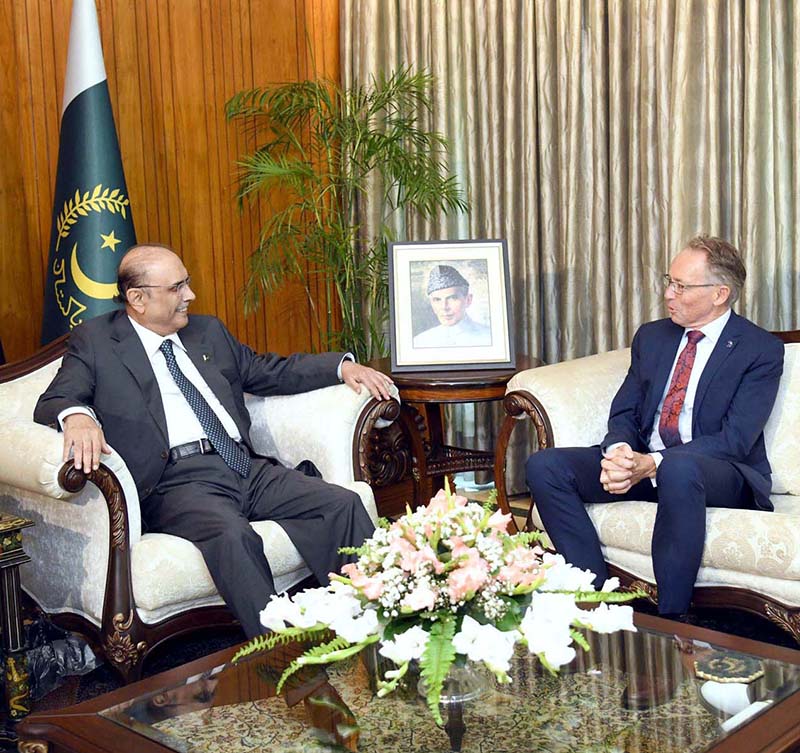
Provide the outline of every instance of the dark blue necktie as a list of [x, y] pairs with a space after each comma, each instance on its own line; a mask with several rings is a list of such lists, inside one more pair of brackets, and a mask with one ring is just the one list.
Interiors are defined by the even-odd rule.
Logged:
[[225, 429], [220, 420], [195, 386], [179, 368], [174, 355], [171, 340], [167, 339], [162, 342], [160, 349], [164, 355], [168, 369], [174, 380], [198, 419], [210, 442], [219, 455], [230, 468], [246, 478], [250, 472], [251, 460], [248, 453], [244, 451], [232, 438]]

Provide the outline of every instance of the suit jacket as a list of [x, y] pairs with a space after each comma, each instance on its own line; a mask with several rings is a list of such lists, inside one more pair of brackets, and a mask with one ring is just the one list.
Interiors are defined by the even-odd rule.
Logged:
[[[662, 450], [664, 457], [673, 452], [699, 453], [733, 463], [742, 474], [753, 491], [756, 504], [762, 509], [773, 510], [769, 497], [771, 485], [771, 470], [766, 454], [763, 431], [774, 404], [783, 368], [784, 347], [780, 339], [732, 312], [701, 376], [693, 405], [692, 439], [689, 443]], [[646, 452], [656, 410], [665, 390], [672, 365], [684, 329], [667, 318], [643, 325], [637, 332], [632, 343], [631, 367], [612, 403], [608, 425], [608, 432], [601, 445], [603, 449], [616, 442], [628, 442], [634, 451]]]
[[[148, 356], [125, 311], [116, 311], [89, 320], [72, 331], [62, 364], [52, 383], [40, 398], [34, 412], [34, 421], [58, 428], [57, 415], [66, 408], [80, 406], [91, 407], [100, 421], [108, 443], [123, 457], [135, 481], [140, 498], [144, 500], [156, 486], [167, 464], [170, 448], [162, 399]], [[216, 317], [193, 315], [178, 334], [193, 363], [235, 422], [244, 442], [252, 450], [249, 432], [250, 418], [244, 403], [244, 391], [262, 396], [299, 393], [338, 383], [337, 368], [344, 354], [329, 353], [316, 355], [300, 354], [284, 357], [269, 353], [260, 355], [238, 342]]]

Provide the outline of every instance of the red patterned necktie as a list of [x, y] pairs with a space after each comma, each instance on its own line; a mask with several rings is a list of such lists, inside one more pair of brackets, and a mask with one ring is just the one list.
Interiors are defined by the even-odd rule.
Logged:
[[673, 447], [682, 443], [679, 431], [679, 418], [685, 399], [687, 387], [696, 356], [697, 344], [705, 335], [698, 330], [692, 330], [687, 333], [688, 342], [678, 358], [669, 388], [667, 392], [661, 412], [659, 424], [659, 433], [666, 448]]

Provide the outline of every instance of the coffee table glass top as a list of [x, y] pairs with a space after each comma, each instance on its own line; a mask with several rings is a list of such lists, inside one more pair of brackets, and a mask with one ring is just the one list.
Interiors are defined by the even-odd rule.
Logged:
[[422, 753], [448, 751], [463, 725], [462, 751], [626, 751], [701, 752], [800, 689], [800, 666], [772, 659], [761, 658], [641, 628], [636, 634], [586, 635], [592, 647], [553, 677], [522, 648], [516, 653], [510, 686], [491, 683], [481, 698], [443, 709], [444, 719], [450, 718], [450, 734], [435, 724], [411, 677], [405, 687], [382, 699], [375, 695], [378, 665], [375, 651], [301, 676], [280, 696], [275, 696], [275, 684], [283, 668], [303, 648], [293, 644], [235, 666], [221, 665], [178, 686], [167, 687], [102, 711], [103, 716], [175, 751], [213, 753], [357, 750], [367, 752]]

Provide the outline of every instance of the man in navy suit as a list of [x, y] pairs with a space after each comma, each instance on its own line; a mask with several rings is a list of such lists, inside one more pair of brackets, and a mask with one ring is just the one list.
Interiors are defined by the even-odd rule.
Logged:
[[221, 596], [239, 619], [248, 637], [263, 632], [258, 615], [275, 589], [261, 540], [249, 523], [258, 520], [275, 520], [282, 526], [318, 580], [322, 583], [352, 557], [339, 554], [339, 546], [358, 546], [375, 529], [357, 494], [255, 454], [250, 438], [250, 418], [244, 403], [244, 392], [260, 395], [294, 394], [344, 382], [358, 393], [364, 387], [377, 399], [389, 399], [391, 379], [341, 353], [279, 355], [257, 354], [236, 340], [216, 317], [188, 314], [194, 296], [187, 271], [180, 258], [166, 246], [147, 244], [130, 248], [118, 267], [118, 289], [126, 309], [93, 318], [71, 331], [68, 351], [54, 380], [36, 404], [34, 420], [64, 431], [64, 461], [73, 454], [75, 468], [98, 469], [101, 452], [110, 452], [110, 444], [124, 459], [137, 486], [143, 519], [150, 531], [173, 534], [194, 542], [200, 550]]
[[773, 407], [783, 367], [783, 344], [777, 338], [730, 310], [742, 291], [746, 273], [740, 255], [732, 245], [718, 238], [703, 236], [692, 239], [674, 259], [665, 281], [665, 301], [670, 317], [643, 325], [633, 339], [629, 372], [612, 402], [606, 436], [600, 446], [581, 448], [551, 448], [532, 454], [527, 462], [527, 482], [546, 529], [558, 551], [571, 563], [596, 573], [598, 587], [608, 575], [598, 537], [583, 504], [630, 499], [652, 501], [658, 505], [652, 541], [652, 559], [658, 590], [658, 608], [661, 615], [680, 616], [687, 612], [701, 560], [705, 537], [706, 507], [774, 509], [770, 501], [771, 471], [765, 450], [763, 429]]

